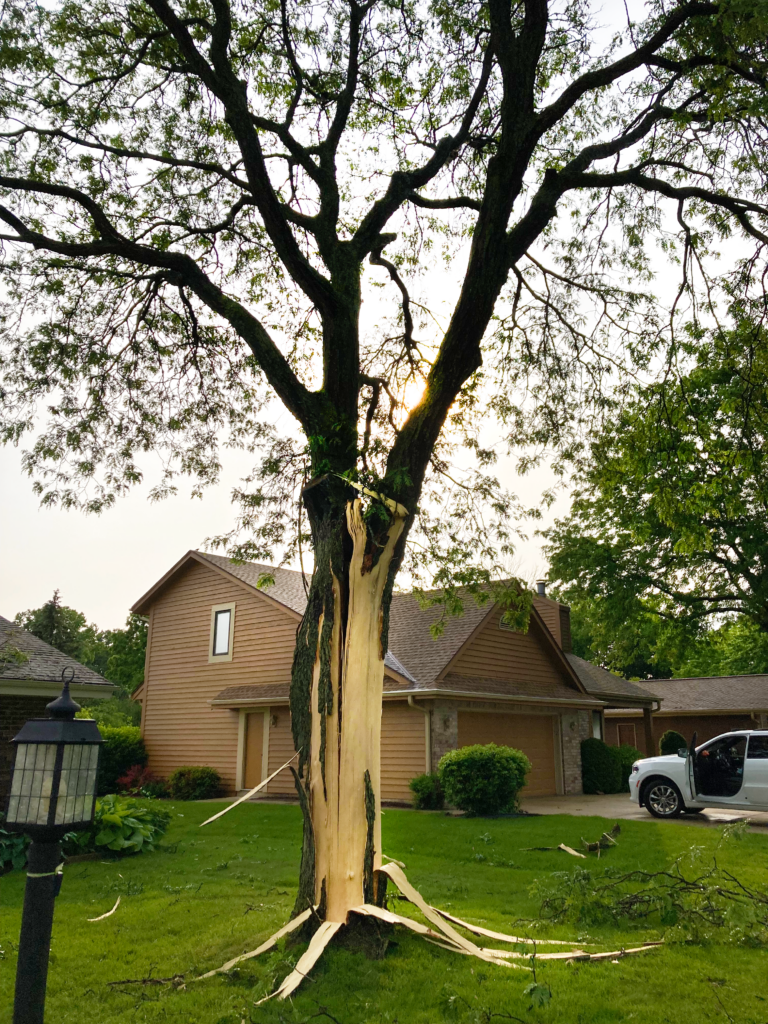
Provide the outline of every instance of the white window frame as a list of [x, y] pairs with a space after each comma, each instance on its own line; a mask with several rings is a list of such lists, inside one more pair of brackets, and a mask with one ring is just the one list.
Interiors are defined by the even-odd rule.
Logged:
[[[233, 657], [233, 645], [236, 603], [232, 603], [222, 604], [213, 606], [211, 610], [209, 645], [209, 653], [208, 660], [209, 664], [224, 662], [231, 662]], [[227, 654], [213, 654], [214, 646], [216, 618], [218, 612], [223, 612], [230, 611], [230, 617]]]

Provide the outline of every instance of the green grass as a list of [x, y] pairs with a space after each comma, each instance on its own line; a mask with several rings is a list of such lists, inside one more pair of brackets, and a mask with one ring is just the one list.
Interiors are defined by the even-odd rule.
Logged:
[[[109, 987], [108, 982], [183, 974], [188, 979], [254, 947], [286, 921], [292, 907], [297, 877], [301, 817], [294, 806], [246, 804], [202, 831], [197, 826], [217, 805], [176, 803], [164, 851], [108, 862], [85, 862], [68, 867], [56, 909], [47, 1005], [48, 1024], [139, 1024], [228, 1024], [335, 1019], [340, 1024], [491, 1022], [511, 1015], [525, 1021], [598, 1024], [629, 1021], [652, 1024], [718, 1021], [740, 1023], [768, 1021], [765, 951], [728, 945], [672, 946], [622, 961], [575, 965], [553, 962], [539, 964], [538, 980], [551, 986], [552, 1000], [545, 1009], [531, 1009], [523, 991], [531, 976], [446, 952], [399, 928], [384, 960], [372, 961], [337, 947], [329, 950], [291, 1003], [252, 1007], [295, 962], [302, 948], [283, 948], [247, 964], [231, 978], [218, 977], [177, 990], [164, 986]], [[473, 820], [387, 809], [383, 821], [385, 851], [406, 864], [408, 877], [429, 901], [467, 919], [502, 931], [519, 930], [518, 918], [535, 918], [539, 908], [527, 891], [535, 877], [582, 865], [561, 852], [522, 852], [521, 847], [579, 843], [581, 836], [595, 839], [606, 826], [605, 819], [553, 816], [525, 819]], [[662, 869], [695, 844], [713, 852], [720, 832], [673, 823], [625, 821], [616, 847], [591, 867]], [[9, 1021], [24, 875], [16, 872], [0, 878], [0, 1021]], [[768, 866], [768, 836], [750, 835], [721, 847], [717, 860], [749, 883], [764, 883]], [[653, 927], [623, 931], [605, 927], [589, 929], [589, 940], [613, 949], [660, 935]], [[578, 938], [576, 926], [551, 926], [542, 935]], [[86, 921], [110, 909], [119, 894], [123, 897], [117, 913], [100, 923]]]

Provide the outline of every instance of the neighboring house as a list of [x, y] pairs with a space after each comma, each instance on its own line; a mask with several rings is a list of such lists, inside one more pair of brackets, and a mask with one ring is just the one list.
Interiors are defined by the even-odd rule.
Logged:
[[[71, 695], [80, 704], [111, 696], [116, 687], [102, 677], [10, 621], [0, 616], [0, 808], [4, 807], [9, 788], [14, 752], [11, 741], [28, 719], [47, 717], [46, 705], [62, 692], [62, 669], [71, 668], [75, 673], [70, 688]], [[15, 655], [16, 651], [27, 657], [19, 659]]]
[[768, 727], [768, 674], [724, 677], [704, 677], [649, 680], [642, 685], [660, 699], [660, 709], [653, 712], [653, 743], [648, 744], [638, 722], [638, 711], [629, 708], [606, 711], [606, 741], [612, 744], [630, 743], [649, 756], [657, 754], [660, 737], [666, 731], [672, 729], [683, 735], [689, 744], [696, 731], [698, 744], [727, 731]]
[[[500, 608], [466, 600], [464, 616], [448, 618], [441, 638], [433, 640], [429, 627], [442, 612], [439, 608], [422, 609], [413, 595], [396, 594], [392, 604], [382, 712], [382, 798], [391, 801], [409, 800], [408, 780], [435, 767], [445, 751], [469, 744], [495, 742], [523, 749], [534, 764], [526, 791], [531, 794], [581, 793], [580, 740], [602, 732], [602, 708], [635, 702], [649, 709], [654, 699], [629, 683], [612, 676], [619, 700], [595, 691], [579, 660], [571, 663], [569, 609], [541, 596], [535, 599], [529, 630], [524, 634], [502, 626]], [[293, 752], [288, 696], [296, 630], [307, 601], [301, 573], [249, 563], [236, 564], [225, 557], [190, 551], [131, 608], [150, 619], [144, 683], [134, 696], [142, 702], [142, 727], [152, 769], [164, 777], [179, 765], [208, 764], [218, 769], [229, 792], [253, 787], [287, 761]], [[293, 795], [293, 779], [286, 771], [267, 787], [270, 794]], [[274, 577], [274, 584], [260, 590], [257, 583], [266, 572]]]

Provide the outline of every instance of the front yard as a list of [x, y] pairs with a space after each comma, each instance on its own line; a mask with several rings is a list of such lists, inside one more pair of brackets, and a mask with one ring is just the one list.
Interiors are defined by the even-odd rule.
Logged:
[[[173, 821], [160, 852], [108, 862], [90, 861], [68, 866], [56, 908], [46, 1017], [53, 1024], [160, 1022], [167, 1024], [237, 1024], [241, 1022], [334, 1021], [343, 1024], [533, 1021], [585, 1024], [631, 1020], [640, 1024], [716, 1021], [749, 1024], [768, 1021], [764, 949], [714, 943], [702, 945], [673, 944], [614, 963], [539, 962], [536, 980], [552, 989], [550, 1004], [534, 1008], [524, 991], [532, 976], [447, 952], [398, 928], [384, 960], [372, 961], [337, 947], [327, 952], [291, 1003], [252, 1007], [294, 964], [303, 947], [279, 948], [233, 973], [190, 985], [189, 979], [257, 945], [288, 919], [295, 894], [301, 826], [298, 808], [290, 806], [246, 804], [201, 831], [197, 825], [217, 809], [215, 803], [172, 804]], [[580, 844], [580, 838], [595, 839], [611, 822], [597, 818], [554, 816], [486, 821], [387, 809], [383, 819], [385, 853], [405, 862], [409, 879], [430, 902], [472, 922], [519, 935], [526, 927], [518, 919], [538, 917], [539, 902], [528, 889], [536, 877], [585, 867], [585, 863], [560, 852], [522, 851], [526, 847]], [[586, 866], [600, 874], [606, 868], [660, 870], [695, 845], [708, 857], [721, 839], [719, 830], [693, 829], [673, 823], [625, 821], [617, 847]], [[24, 876], [19, 871], [0, 878], [0, 1017], [9, 1020]], [[600, 949], [617, 949], [660, 937], [663, 930], [658, 921], [640, 927], [549, 925], [530, 934], [584, 939]], [[768, 879], [768, 836], [748, 835], [721, 845], [717, 861], [747, 883], [762, 886]], [[186, 988], [150, 984], [113, 985], [120, 981], [183, 975]], [[110, 910], [120, 894], [118, 912], [96, 924], [86, 921]]]

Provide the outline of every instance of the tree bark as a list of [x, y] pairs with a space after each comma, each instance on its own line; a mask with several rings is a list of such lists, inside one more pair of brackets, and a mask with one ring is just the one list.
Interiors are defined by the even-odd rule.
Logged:
[[360, 498], [352, 499], [347, 485], [327, 477], [305, 490], [305, 499], [312, 527], [315, 555], [315, 569], [305, 614], [298, 631], [291, 686], [291, 708], [295, 747], [300, 755], [296, 783], [304, 816], [304, 839], [299, 892], [294, 913], [304, 911], [308, 904], [318, 907], [318, 916], [327, 921], [345, 923], [350, 909], [378, 900], [376, 872], [381, 863], [380, 747], [385, 646], [381, 636], [392, 588], [387, 586], [398, 540], [403, 532], [404, 520], [396, 515], [373, 537], [363, 517]]

